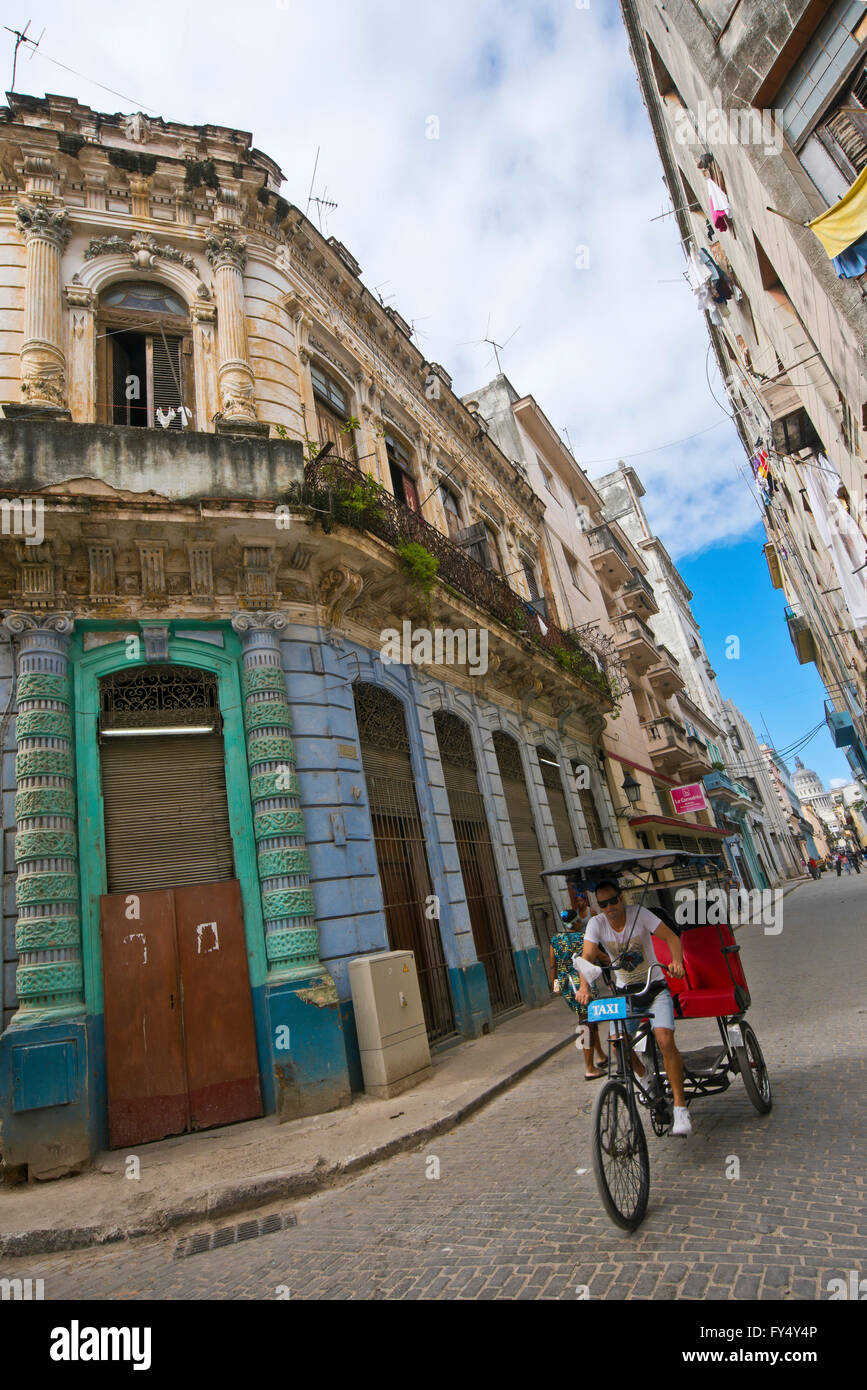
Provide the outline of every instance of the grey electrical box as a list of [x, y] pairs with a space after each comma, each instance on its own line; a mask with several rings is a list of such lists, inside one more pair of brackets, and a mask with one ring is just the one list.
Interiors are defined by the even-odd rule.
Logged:
[[348, 968], [366, 1094], [384, 1099], [400, 1093], [433, 1075], [414, 955], [408, 951], [394, 951], [365, 956], [351, 961]]

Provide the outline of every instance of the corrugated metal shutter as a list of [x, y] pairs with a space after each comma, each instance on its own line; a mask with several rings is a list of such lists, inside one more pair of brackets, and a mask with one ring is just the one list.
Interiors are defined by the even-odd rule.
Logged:
[[235, 877], [233, 848], [229, 824], [222, 734], [115, 738], [104, 740], [100, 748], [103, 794], [108, 893], [131, 892], [229, 880]]
[[[178, 412], [184, 401], [182, 366], [181, 339], [170, 337], [164, 339], [160, 334], [154, 334], [152, 340], [153, 400], [154, 415], [158, 408], [168, 411], [173, 408]], [[183, 429], [183, 415], [176, 413], [175, 417], [166, 428], [178, 430]]]
[[519, 867], [531, 921], [546, 967], [548, 962], [547, 951], [555, 929], [555, 917], [549, 892], [541, 876], [544, 866], [517, 744], [506, 735], [495, 733], [493, 740]]
[[587, 831], [590, 842], [591, 848], [604, 848], [605, 844], [601, 824], [593, 794], [588, 788], [580, 788], [579, 793]]
[[549, 804], [557, 842], [562, 862], [574, 858], [579, 852], [574, 839], [563, 790], [559, 764], [554, 765], [555, 759], [553, 752], [541, 747], [537, 752], [540, 758], [540, 766]]

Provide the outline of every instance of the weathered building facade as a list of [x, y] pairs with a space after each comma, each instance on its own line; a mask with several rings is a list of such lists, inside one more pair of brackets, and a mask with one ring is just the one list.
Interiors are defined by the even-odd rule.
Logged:
[[[366, 291], [353, 256], [280, 197], [281, 172], [245, 132], [98, 113], [68, 98], [12, 96], [2, 112], [0, 215], [0, 452], [5, 526], [0, 552], [0, 700], [3, 712], [4, 961], [0, 1058], [0, 1149], [7, 1165], [48, 1177], [85, 1163], [96, 1150], [264, 1113], [286, 1119], [343, 1105], [362, 1083], [347, 966], [356, 956], [398, 947], [414, 951], [430, 1043], [480, 1035], [511, 1010], [549, 999], [543, 950], [563, 892], [545, 888], [549, 916], [531, 914], [536, 872], [617, 831], [598, 757], [601, 734], [628, 686], [619, 650], [590, 622], [599, 606], [540, 619], [529, 564], [542, 584], [544, 502], [473, 411], [453, 394], [448, 373], [416, 350], [405, 322]], [[594, 767], [591, 801], [580, 795], [574, 768]]]
[[[772, 582], [789, 599], [786, 619], [799, 662], [814, 662], [827, 689], [826, 715], [831, 734], [859, 778], [867, 775], [865, 660], [867, 621], [864, 436], [867, 425], [867, 323], [860, 239], [837, 260], [808, 225], [831, 208], [867, 168], [867, 18], [860, 0], [677, 0], [660, 7], [651, 0], [622, 0], [621, 6], [644, 101], [653, 128], [697, 306], [703, 313], [736, 424], [752, 468], [768, 537], [766, 552]], [[864, 211], [852, 234], [867, 234]]]
[[[601, 733], [596, 759], [584, 772], [587, 785], [580, 792], [589, 824], [597, 824], [594, 843], [621, 844], [632, 848], [677, 849], [716, 854], [735, 829], [717, 824], [707, 808], [690, 815], [676, 815], [670, 788], [709, 772], [711, 756], [705, 739], [681, 720], [676, 703], [686, 689], [678, 661], [652, 628], [660, 611], [657, 588], [641, 536], [631, 524], [632, 510], [611, 508], [602, 480], [589, 480], [531, 395], [522, 397], [502, 374], [466, 400], [481, 411], [493, 436], [508, 455], [520, 462], [537, 494], [545, 501], [543, 543], [544, 571], [549, 602], [560, 623], [596, 631], [619, 652], [626, 678], [617, 719], [609, 719]], [[665, 884], [673, 880], [668, 872], [660, 877], [660, 905], [671, 908], [674, 903]], [[607, 824], [594, 816], [594, 804], [608, 808]], [[700, 709], [694, 718], [706, 720]]]

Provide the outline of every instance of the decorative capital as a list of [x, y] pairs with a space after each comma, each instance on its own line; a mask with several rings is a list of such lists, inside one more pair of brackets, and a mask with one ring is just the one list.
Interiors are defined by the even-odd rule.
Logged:
[[19, 202], [15, 207], [18, 228], [27, 242], [34, 238], [46, 240], [50, 242], [62, 251], [68, 244], [71, 234], [68, 224], [68, 213], [66, 208], [52, 210], [41, 204], [34, 205]]
[[216, 269], [228, 265], [240, 271], [244, 269], [246, 262], [246, 238], [235, 238], [227, 232], [221, 235], [210, 232], [206, 238], [205, 248], [208, 261]]
[[239, 612], [231, 616], [231, 623], [233, 630], [240, 634], [252, 631], [277, 630], [284, 630], [288, 625], [288, 620], [285, 614], [266, 610], [256, 610]]
[[2, 614], [2, 624], [12, 633], [17, 634], [40, 628], [56, 632], [62, 635], [69, 635], [74, 629], [74, 614], [70, 612], [57, 612], [45, 614], [35, 614], [24, 611], [8, 610]]

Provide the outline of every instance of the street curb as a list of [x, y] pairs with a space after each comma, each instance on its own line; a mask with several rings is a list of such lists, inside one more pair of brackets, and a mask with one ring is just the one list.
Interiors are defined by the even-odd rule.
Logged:
[[571, 1033], [456, 1108], [410, 1131], [340, 1163], [318, 1162], [314, 1169], [298, 1173], [275, 1172], [215, 1189], [202, 1189], [172, 1207], [158, 1210], [127, 1226], [69, 1226], [0, 1235], [0, 1257], [21, 1257], [105, 1246], [149, 1235], [163, 1234], [184, 1225], [211, 1220], [274, 1202], [301, 1198], [335, 1185], [340, 1181], [455, 1127], [575, 1040]]

